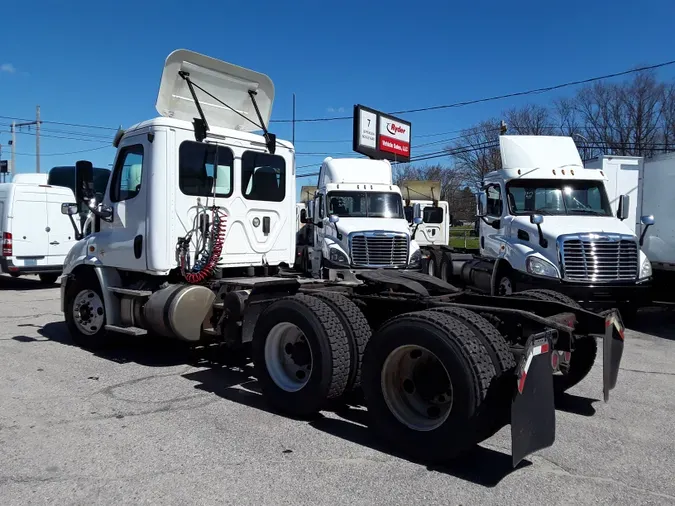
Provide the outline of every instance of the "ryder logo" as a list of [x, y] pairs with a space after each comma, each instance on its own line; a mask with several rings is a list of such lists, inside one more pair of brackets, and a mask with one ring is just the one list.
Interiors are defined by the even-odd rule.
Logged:
[[394, 135], [398, 133], [403, 134], [406, 132], [406, 129], [392, 122], [389, 123], [388, 122], [386, 128], [388, 132]]

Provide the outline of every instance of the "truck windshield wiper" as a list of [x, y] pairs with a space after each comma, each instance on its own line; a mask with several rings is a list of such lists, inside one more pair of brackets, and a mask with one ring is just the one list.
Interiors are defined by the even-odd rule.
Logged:
[[569, 209], [568, 212], [571, 213], [583, 213], [595, 215], [605, 215], [605, 213], [591, 209]]

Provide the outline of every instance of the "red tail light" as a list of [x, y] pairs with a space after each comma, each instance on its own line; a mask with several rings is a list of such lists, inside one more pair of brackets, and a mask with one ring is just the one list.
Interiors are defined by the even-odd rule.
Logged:
[[7, 232], [3, 232], [2, 237], [2, 256], [7, 257], [11, 257], [13, 253], [12, 242], [12, 234]]

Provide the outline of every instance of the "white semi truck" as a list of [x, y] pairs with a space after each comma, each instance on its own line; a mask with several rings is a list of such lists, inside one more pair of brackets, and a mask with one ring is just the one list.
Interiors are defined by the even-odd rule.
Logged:
[[[189, 51], [177, 50], [166, 59], [156, 107], [161, 116], [120, 131], [114, 141], [117, 151], [111, 176], [101, 202], [96, 198], [92, 163], [78, 161], [76, 203], [64, 202], [62, 213], [76, 216], [83, 201], [96, 217], [92, 233], [76, 242], [65, 259], [61, 288], [61, 307], [73, 341], [88, 350], [114, 345], [115, 336], [152, 333], [198, 345], [219, 344], [227, 350], [237, 350], [254, 363], [256, 377], [267, 401], [276, 409], [297, 416], [311, 415], [349, 391], [362, 390], [374, 433], [413, 458], [438, 463], [456, 457], [510, 422], [512, 432], [514, 465], [529, 453], [553, 444], [555, 432], [554, 393], [566, 390], [586, 376], [595, 358], [578, 350], [603, 337], [604, 400], [616, 383], [623, 347], [623, 328], [618, 310], [598, 314], [581, 309], [573, 302], [536, 291], [509, 297], [484, 296], [460, 290], [432, 276], [403, 269], [332, 269], [332, 279], [315, 279], [288, 271], [295, 258], [296, 168], [294, 146], [268, 132], [275, 87], [268, 76]], [[329, 160], [323, 166], [315, 208], [326, 221], [316, 221], [344, 237], [333, 242], [351, 262], [392, 264], [391, 257], [381, 259], [380, 235], [362, 233], [376, 220], [396, 265], [409, 266], [412, 255], [399, 193], [389, 182], [385, 163]], [[338, 175], [361, 170], [381, 171], [380, 183], [344, 182]], [[341, 256], [325, 256], [342, 266]]]
[[[448, 202], [440, 200], [441, 186], [440, 181], [422, 180], [407, 180], [400, 183], [404, 199], [404, 212], [413, 238], [421, 249], [423, 258], [422, 267], [427, 274], [446, 280], [451, 278], [451, 254], [453, 250], [449, 247], [451, 219]], [[421, 223], [416, 223], [415, 218], [421, 218]]]
[[650, 295], [652, 301], [674, 302], [675, 294], [672, 288], [675, 282], [675, 203], [670, 190], [675, 179], [675, 153], [663, 153], [650, 158], [627, 156], [604, 155], [585, 162], [586, 168], [595, 170], [604, 174], [608, 178], [607, 191], [612, 208], [615, 212], [619, 206], [621, 195], [629, 195], [628, 217], [625, 222], [628, 228], [638, 237], [641, 249], [651, 263], [653, 275], [652, 289]]
[[[486, 293], [497, 295], [507, 295], [530, 289], [549, 289], [569, 296], [588, 308], [602, 308], [618, 306], [625, 317], [633, 317], [637, 308], [647, 302], [652, 274], [650, 261], [641, 249], [630, 219], [629, 196], [621, 195], [613, 208], [606, 187], [609, 178], [601, 171], [584, 168], [572, 138], [560, 136], [503, 136], [499, 137], [503, 169], [485, 174], [478, 203], [480, 254], [472, 258], [461, 255], [453, 255], [455, 278]], [[642, 223], [650, 223], [653, 217], [642, 216]]]
[[419, 272], [422, 257], [418, 244], [412, 238], [404, 213], [400, 189], [393, 184], [391, 163], [387, 160], [377, 160], [362, 158], [344, 158], [336, 159], [329, 157], [322, 162], [318, 178], [318, 186], [312, 199], [308, 201], [305, 222], [311, 224], [312, 243], [310, 247], [311, 269], [313, 277], [326, 277], [329, 269], [409, 269]]

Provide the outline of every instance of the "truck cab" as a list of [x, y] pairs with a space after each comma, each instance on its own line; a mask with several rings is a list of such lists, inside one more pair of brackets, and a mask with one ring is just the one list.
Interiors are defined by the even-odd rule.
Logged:
[[351, 158], [336, 159], [329, 157], [322, 162], [319, 174], [318, 187], [314, 197], [308, 204], [309, 215], [308, 219], [313, 225], [313, 247], [311, 257], [313, 277], [322, 276], [325, 269], [371, 269], [375, 268], [419, 270], [421, 263], [421, 252], [417, 243], [413, 240], [405, 217], [400, 189], [393, 184], [391, 163], [386, 160]]
[[494, 264], [490, 276], [490, 292], [501, 295], [532, 288], [550, 288], [568, 295], [591, 306], [620, 303], [622, 307], [639, 304], [647, 292], [651, 277], [651, 264], [640, 248], [638, 239], [626, 220], [629, 215], [628, 196], [621, 196], [617, 211], [613, 212], [606, 188], [608, 178], [601, 171], [584, 168], [572, 138], [555, 136], [500, 136], [502, 169], [486, 174], [478, 198], [478, 208], [481, 257]]

